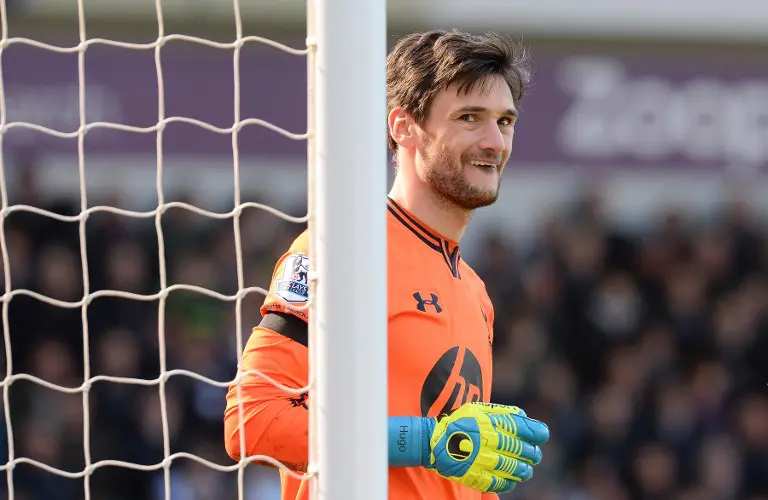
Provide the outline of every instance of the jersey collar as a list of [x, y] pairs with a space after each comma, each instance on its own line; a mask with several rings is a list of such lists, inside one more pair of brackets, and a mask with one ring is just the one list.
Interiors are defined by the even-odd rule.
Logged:
[[459, 268], [459, 262], [461, 258], [460, 249], [458, 243], [445, 237], [432, 229], [411, 213], [405, 209], [388, 196], [387, 199], [387, 207], [390, 214], [419, 238], [425, 244], [442, 255], [452, 274], [456, 278], [460, 279]]

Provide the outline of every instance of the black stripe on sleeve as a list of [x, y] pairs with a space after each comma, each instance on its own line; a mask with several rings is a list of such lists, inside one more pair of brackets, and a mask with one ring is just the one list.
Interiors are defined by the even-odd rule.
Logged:
[[308, 324], [301, 319], [291, 314], [279, 312], [269, 312], [263, 318], [258, 326], [272, 330], [305, 346], [308, 346]]

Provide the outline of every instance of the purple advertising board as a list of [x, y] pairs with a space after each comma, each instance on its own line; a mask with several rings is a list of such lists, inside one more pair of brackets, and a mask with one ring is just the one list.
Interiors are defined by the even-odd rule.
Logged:
[[[701, 52], [677, 53], [651, 49], [624, 54], [574, 52], [566, 47], [537, 54], [535, 46], [533, 84], [523, 101], [513, 157], [518, 164], [533, 167], [715, 170], [733, 168], [768, 171], [768, 67], [764, 57]], [[79, 127], [78, 54], [63, 54], [23, 45], [12, 45], [3, 52], [2, 64], [8, 122], [27, 121], [69, 133]], [[85, 54], [86, 121], [104, 121], [149, 128], [158, 122], [158, 90], [154, 51], [92, 45]], [[232, 51], [172, 41], [162, 48], [165, 116], [181, 116], [202, 120], [218, 127], [231, 127], [234, 122], [234, 76]], [[306, 132], [306, 60], [268, 47], [247, 43], [240, 56], [240, 119], [260, 118], [297, 134]], [[163, 132], [163, 147], [165, 154], [232, 154], [232, 135], [212, 132], [186, 123], [170, 123]], [[291, 140], [260, 126], [243, 127], [238, 142], [241, 155], [303, 159], [306, 153], [306, 142]], [[88, 132], [85, 141], [86, 153], [128, 154], [156, 152], [156, 135], [97, 129]], [[5, 152], [30, 145], [43, 152], [77, 152], [77, 140], [50, 137], [41, 132], [15, 128], [6, 131], [3, 140]], [[355, 110], [338, 109], [338, 120], [355, 120]]]
[[[25, 121], [67, 132], [75, 132], [80, 125], [78, 54], [62, 54], [22, 45], [13, 45], [5, 51], [2, 61], [8, 121]], [[139, 127], [151, 127], [158, 123], [158, 81], [154, 50], [133, 50], [93, 44], [86, 52], [84, 67], [87, 122], [112, 122]], [[234, 74], [233, 51], [179, 42], [166, 44], [161, 53], [165, 116], [194, 118], [222, 128], [232, 127], [234, 123]], [[240, 75], [241, 92], [240, 103], [241, 119], [260, 118], [295, 133], [306, 132], [306, 59], [276, 50], [246, 45], [241, 54]], [[169, 123], [163, 133], [163, 148], [166, 153], [203, 154], [232, 153], [232, 134], [220, 134], [186, 123]], [[87, 133], [85, 143], [86, 153], [138, 153], [155, 152], [157, 134], [95, 129]], [[242, 128], [239, 146], [242, 154], [281, 155], [304, 155], [306, 150], [304, 141], [293, 141], [257, 125]], [[5, 148], [33, 144], [42, 150], [62, 152], [76, 151], [77, 140], [50, 137], [42, 132], [13, 128], [4, 137]]]

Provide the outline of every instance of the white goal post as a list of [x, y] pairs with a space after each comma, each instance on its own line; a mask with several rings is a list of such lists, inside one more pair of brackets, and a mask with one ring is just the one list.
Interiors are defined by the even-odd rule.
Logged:
[[310, 179], [310, 247], [317, 279], [310, 309], [311, 391], [310, 457], [317, 476], [317, 498], [323, 500], [383, 500], [387, 498], [387, 403], [386, 222], [383, 202], [386, 191], [386, 103], [385, 80], [386, 36], [386, 0], [310, 0], [308, 4]]
[[[232, 380], [213, 380], [190, 370], [167, 369], [164, 317], [168, 293], [184, 289], [235, 304], [237, 315], [237, 348], [240, 355], [245, 334], [253, 326], [241, 324], [242, 301], [248, 293], [266, 293], [266, 288], [244, 286], [239, 221], [243, 208], [260, 208], [292, 222], [308, 221], [310, 233], [310, 381], [310, 460], [308, 474], [312, 500], [383, 500], [388, 498], [387, 444], [387, 349], [386, 190], [387, 170], [385, 64], [386, 52], [386, 0], [307, 0], [307, 50], [297, 50], [257, 36], [243, 36], [239, 0], [234, 0], [235, 41], [226, 43], [165, 31], [162, 0], [154, 0], [158, 26], [158, 39], [148, 44], [89, 37], [85, 20], [86, 0], [77, 0], [79, 44], [65, 47], [10, 35], [5, 0], [0, 2], [0, 251], [4, 286], [0, 299], [6, 364], [1, 385], [8, 461], [0, 466], [0, 475], [6, 475], [9, 500], [14, 500], [14, 468], [23, 463], [71, 479], [82, 479], [84, 499], [91, 499], [90, 476], [99, 468], [107, 466], [162, 473], [165, 500], [170, 500], [171, 487], [170, 470], [175, 459], [190, 459], [217, 471], [238, 473], [238, 498], [243, 499], [243, 470], [255, 460], [282, 466], [272, 457], [242, 458], [239, 463], [218, 464], [185, 452], [171, 453], [165, 395], [166, 384], [171, 377], [183, 375], [224, 389]], [[78, 225], [84, 296], [76, 301], [59, 300], [28, 289], [13, 287], [4, 221], [13, 212], [27, 212]], [[89, 392], [96, 381], [158, 387], [163, 431], [163, 461], [151, 464], [91, 459]], [[232, 210], [218, 214], [183, 202], [166, 202], [163, 185], [163, 130], [170, 123], [184, 122], [217, 134], [232, 136], [235, 199]], [[81, 385], [68, 388], [13, 369], [8, 316], [13, 298], [24, 295], [57, 307], [82, 311], [83, 378]], [[10, 129], [25, 129], [77, 142], [79, 195], [79, 214], [62, 215], [28, 205], [10, 205], [3, 153], [4, 136]], [[59, 130], [9, 117], [3, 69], [3, 56], [11, 45], [26, 45], [61, 54], [78, 54], [78, 127], [74, 130]], [[157, 191], [158, 205], [154, 210], [141, 212], [110, 206], [91, 206], [86, 196], [85, 135], [96, 128], [157, 135], [157, 184], [146, 187]], [[159, 304], [158, 343], [161, 370], [157, 379], [144, 379], [91, 375], [88, 307], [94, 299], [108, 296]], [[10, 385], [24, 379], [52, 390], [82, 396], [84, 469], [67, 471], [16, 453], [9, 404]], [[88, 122], [86, 116], [85, 52], [92, 44], [154, 52], [157, 75], [157, 123], [146, 128], [127, 123]], [[160, 289], [148, 296], [117, 290], [91, 290], [85, 230], [89, 215], [99, 212], [155, 221], [159, 251]], [[161, 218], [169, 208], [182, 208], [213, 219], [232, 219], [234, 226], [238, 281], [237, 293], [229, 295], [187, 284], [168, 285]], [[162, 47], [172, 39], [232, 51], [234, 59], [234, 124], [221, 128], [186, 116], [166, 116]], [[271, 207], [240, 200], [240, 164], [236, 135], [245, 126], [263, 126], [293, 140], [308, 140], [308, 217], [291, 217]], [[265, 43], [292, 55], [307, 55], [307, 133], [291, 133], [256, 117], [240, 118], [240, 100], [239, 65], [240, 51], [246, 42]]]

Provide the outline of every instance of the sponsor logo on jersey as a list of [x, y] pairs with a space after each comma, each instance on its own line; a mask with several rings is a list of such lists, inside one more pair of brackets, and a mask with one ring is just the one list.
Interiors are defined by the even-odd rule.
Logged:
[[438, 303], [438, 297], [436, 294], [432, 293], [429, 294], [430, 299], [424, 299], [419, 291], [413, 294], [413, 296], [417, 303], [416, 308], [422, 312], [427, 312], [427, 306], [431, 306], [436, 313], [441, 313], [443, 310], [442, 306]]
[[423, 384], [421, 394], [421, 416], [434, 417], [455, 410], [467, 402], [484, 401], [482, 368], [478, 359], [470, 349], [463, 347], [455, 346], [444, 353], [438, 360], [428, 374]]

